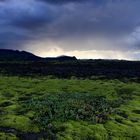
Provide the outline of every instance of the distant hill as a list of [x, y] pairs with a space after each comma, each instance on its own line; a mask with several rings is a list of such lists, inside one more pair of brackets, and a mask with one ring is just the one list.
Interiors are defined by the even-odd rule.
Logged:
[[62, 55], [64, 56], [53, 57], [49, 57], [45, 58], [47, 62], [48, 61], [58, 61], [56, 60], [61, 61], [76, 61], [78, 59], [74, 56], [70, 57], [72, 56], [68, 56]]
[[77, 60], [76, 57], [67, 56], [63, 55], [65, 56], [53, 57], [47, 57], [45, 58], [39, 57], [31, 53], [24, 51], [14, 50], [4, 49], [0, 49], [0, 61], [70, 61]]
[[4, 49], [0, 49], [0, 61], [36, 61], [42, 59], [39, 57], [34, 55], [34, 54], [24, 51], [12, 50]]

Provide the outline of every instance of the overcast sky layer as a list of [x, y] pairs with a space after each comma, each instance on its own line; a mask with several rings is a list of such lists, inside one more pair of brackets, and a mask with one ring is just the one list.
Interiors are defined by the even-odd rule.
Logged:
[[140, 0], [0, 0], [0, 48], [13, 49], [24, 50], [29, 51], [37, 55], [45, 57], [63, 55], [74, 55], [79, 58], [91, 58], [120, 59], [125, 59], [140, 60]]

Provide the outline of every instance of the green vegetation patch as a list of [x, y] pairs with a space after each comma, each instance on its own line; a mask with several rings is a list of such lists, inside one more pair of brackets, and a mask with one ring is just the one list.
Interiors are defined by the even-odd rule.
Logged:
[[5, 140], [19, 139], [24, 136], [32, 140], [32, 136], [38, 138], [51, 139], [50, 137], [56, 138], [58, 140], [127, 140], [139, 140], [140, 138], [140, 84], [138, 83], [127, 81], [123, 82], [118, 80], [101, 80], [95, 79], [91, 80], [87, 79], [79, 79], [75, 78], [71, 79], [59, 79], [44, 77], [39, 78], [23, 77], [4, 77], [0, 76], [0, 129], [0, 139]]
[[37, 132], [39, 131], [37, 127], [33, 124], [29, 118], [25, 116], [13, 115], [4, 115], [4, 116], [0, 118], [1, 125], [0, 123], [0, 125], [4, 127], [14, 128], [23, 132]]
[[19, 140], [14, 134], [10, 133], [4, 133], [0, 132], [0, 140]]
[[100, 123], [105, 123], [108, 119], [109, 121], [109, 116], [114, 113], [116, 107], [120, 106], [122, 102], [120, 100], [122, 99], [116, 100], [109, 100], [105, 97], [103, 96], [99, 96], [91, 94], [68, 93], [62, 94], [54, 94], [56, 95], [51, 94], [47, 95], [48, 96], [38, 98], [34, 98], [30, 100], [23, 103], [23, 107], [26, 111], [27, 112], [31, 110], [36, 113], [35, 114], [33, 120], [38, 123], [41, 127], [42, 128], [47, 128], [50, 122], [59, 121], [63, 122], [69, 120], [75, 120], [80, 121], [80, 120], [89, 122], [93, 124]]
[[104, 140], [108, 139], [108, 135], [106, 130], [103, 125], [104, 124], [99, 124], [93, 125], [86, 122], [80, 121], [70, 121], [66, 122], [60, 125], [57, 133], [56, 136], [59, 140]]

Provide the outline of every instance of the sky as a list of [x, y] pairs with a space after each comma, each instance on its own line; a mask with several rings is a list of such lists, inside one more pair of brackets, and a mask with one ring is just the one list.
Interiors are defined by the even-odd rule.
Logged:
[[81, 59], [99, 59], [97, 58], [106, 59], [121, 59], [136, 60], [140, 60], [140, 0], [0, 0], [0, 49], [6, 49], [23, 50], [31, 52], [39, 56], [46, 57], [52, 57], [62, 55], [66, 55], [75, 56]]

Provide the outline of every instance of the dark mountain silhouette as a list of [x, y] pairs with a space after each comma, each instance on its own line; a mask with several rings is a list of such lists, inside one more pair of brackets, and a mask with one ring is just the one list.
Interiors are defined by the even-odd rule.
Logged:
[[65, 56], [53, 57], [47, 57], [45, 58], [39, 57], [31, 53], [24, 51], [14, 50], [4, 49], [0, 49], [0, 61], [70, 61], [77, 60], [76, 57]]
[[70, 57], [72, 56], [68, 56], [62, 55], [63, 56], [53, 57], [49, 57], [45, 58], [47, 62], [48, 61], [58, 61], [56, 60], [63, 61], [76, 61], [78, 59], [74, 56]]
[[4, 49], [0, 49], [0, 61], [34, 61], [35, 60], [36, 61], [42, 59], [39, 57], [34, 55], [34, 54], [24, 51], [12, 50]]

